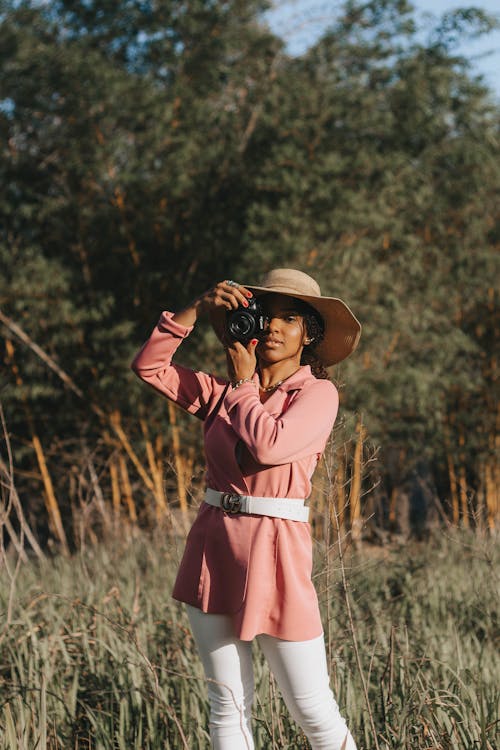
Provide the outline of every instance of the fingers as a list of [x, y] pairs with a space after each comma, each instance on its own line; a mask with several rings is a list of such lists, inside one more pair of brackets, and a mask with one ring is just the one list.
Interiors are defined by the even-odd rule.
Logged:
[[250, 354], [254, 354], [256, 347], [259, 342], [258, 338], [254, 338], [249, 341], [247, 345], [247, 350]]
[[253, 354], [257, 345], [260, 341], [256, 338], [252, 339], [245, 345], [239, 341], [235, 339], [226, 336], [223, 342], [226, 348], [230, 348], [234, 349], [241, 354], [246, 352], [249, 354]]
[[226, 280], [217, 284], [213, 291], [213, 297], [212, 301], [214, 306], [227, 308], [227, 310], [236, 309], [240, 306], [248, 307], [248, 300], [252, 295], [250, 291], [235, 282], [230, 283]]
[[233, 280], [228, 279], [221, 283], [233, 289], [237, 290], [243, 293], [248, 298], [252, 297], [252, 293], [242, 285], [237, 282]]
[[226, 347], [226, 355], [228, 366], [228, 374], [238, 380], [242, 378], [251, 377], [255, 371], [256, 365], [255, 348], [258, 342], [258, 339], [252, 339], [245, 347], [240, 341], [232, 341]]
[[251, 292], [243, 286], [231, 280], [226, 280], [218, 283], [215, 287], [208, 290], [196, 299], [195, 303], [198, 310], [204, 312], [209, 312], [218, 309], [224, 309], [228, 311], [235, 310], [240, 306], [247, 307], [249, 299], [253, 296]]

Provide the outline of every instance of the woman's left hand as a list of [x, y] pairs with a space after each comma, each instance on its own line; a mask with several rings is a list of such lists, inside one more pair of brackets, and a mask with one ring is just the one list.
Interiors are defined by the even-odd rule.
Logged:
[[226, 344], [226, 353], [228, 372], [230, 380], [234, 382], [247, 378], [251, 378], [256, 370], [257, 362], [255, 353], [255, 349], [258, 343], [258, 339], [252, 339], [246, 347], [238, 341], [231, 341]]

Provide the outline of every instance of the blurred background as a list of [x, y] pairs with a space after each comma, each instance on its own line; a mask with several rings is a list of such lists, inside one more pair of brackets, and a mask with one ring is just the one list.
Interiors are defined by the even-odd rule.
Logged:
[[[316, 276], [325, 294], [344, 298], [364, 325], [358, 352], [331, 372], [341, 391], [341, 411], [333, 442], [318, 473], [313, 498], [316, 536], [329, 539], [348, 532], [356, 544], [424, 537], [434, 527], [461, 526], [482, 532], [498, 525], [498, 469], [499, 187], [498, 21], [491, 2], [461, 9], [458, 4], [432, 5], [395, 0], [336, 3], [269, 3], [258, 0], [106, 0], [41, 2], [2, 1], [0, 16], [0, 302], [2, 435], [0, 449], [7, 545], [31, 530], [26, 543], [70, 550], [110, 529], [133, 525], [149, 529], [163, 519], [182, 532], [203, 488], [203, 460], [199, 425], [135, 381], [128, 364], [164, 309], [177, 309], [223, 277], [254, 284], [271, 267], [290, 265]], [[178, 357], [183, 363], [224, 374], [224, 358], [210, 326], [200, 324]], [[332, 508], [340, 522], [340, 530], [330, 525]]]

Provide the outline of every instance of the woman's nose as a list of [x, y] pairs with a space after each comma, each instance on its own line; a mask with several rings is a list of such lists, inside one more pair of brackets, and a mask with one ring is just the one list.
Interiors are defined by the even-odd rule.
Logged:
[[277, 327], [279, 323], [278, 318], [273, 317], [269, 316], [265, 316], [265, 328], [271, 330], [276, 330]]

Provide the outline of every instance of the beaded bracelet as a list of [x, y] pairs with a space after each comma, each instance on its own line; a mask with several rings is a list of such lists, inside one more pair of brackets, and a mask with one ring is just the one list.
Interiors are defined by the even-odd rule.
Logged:
[[252, 378], [247, 377], [231, 383], [232, 387], [233, 390], [237, 388], [243, 384], [248, 382], [255, 386], [256, 385], [253, 380]]

